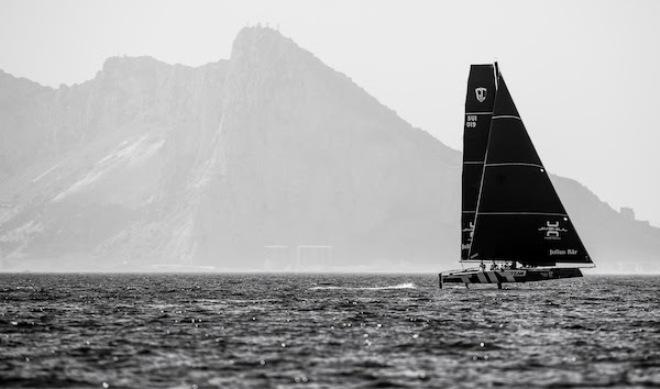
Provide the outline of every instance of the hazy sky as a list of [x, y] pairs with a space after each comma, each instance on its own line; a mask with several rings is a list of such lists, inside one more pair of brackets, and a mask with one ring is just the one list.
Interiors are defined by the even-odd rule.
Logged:
[[639, 217], [660, 226], [660, 163], [657, 156], [660, 137], [656, 118], [660, 103], [660, 1], [450, 1], [248, 1], [63, 1], [0, 1], [0, 69], [52, 86], [76, 83], [92, 78], [107, 57], [117, 55], [150, 55], [167, 62], [196, 66], [229, 56], [233, 38], [242, 26], [260, 23], [274, 26], [332, 67], [344, 73], [407, 120], [454, 148], [461, 149], [464, 95], [469, 64], [497, 59], [528, 129], [548, 170], [580, 181], [613, 206], [633, 206]]

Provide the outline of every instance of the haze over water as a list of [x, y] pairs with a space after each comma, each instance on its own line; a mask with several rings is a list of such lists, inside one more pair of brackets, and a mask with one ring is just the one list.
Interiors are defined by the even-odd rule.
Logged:
[[507, 290], [450, 288], [439, 291], [435, 275], [295, 275], [291, 274], [211, 275], [138, 274], [124, 275], [64, 274], [0, 274], [0, 387], [247, 387], [262, 386], [319, 387], [334, 385], [345, 387], [477, 387], [490, 384], [508, 387], [579, 386], [645, 387], [660, 384], [660, 329], [657, 324], [660, 277], [590, 276], [540, 284], [506, 285]]

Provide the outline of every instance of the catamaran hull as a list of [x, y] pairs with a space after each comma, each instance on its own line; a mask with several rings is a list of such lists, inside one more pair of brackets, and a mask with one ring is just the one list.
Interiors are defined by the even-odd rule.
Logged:
[[497, 284], [500, 289], [503, 283], [514, 283], [551, 280], [567, 278], [583, 277], [582, 273], [579, 268], [541, 268], [539, 269], [507, 269], [486, 271], [478, 270], [464, 270], [442, 273], [439, 274], [439, 287], [443, 289], [443, 284], [448, 283], [461, 283], [466, 285], [473, 284]]

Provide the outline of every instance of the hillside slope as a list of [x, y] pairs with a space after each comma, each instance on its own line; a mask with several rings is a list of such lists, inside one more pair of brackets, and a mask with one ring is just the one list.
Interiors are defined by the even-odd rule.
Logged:
[[[166, 266], [211, 266], [223, 270], [437, 270], [458, 265], [460, 154], [396, 115], [344, 75], [337, 72], [274, 30], [248, 27], [237, 35], [230, 59], [195, 68], [166, 64], [148, 57], [108, 59], [94, 79], [78, 85], [52, 89], [0, 72], [0, 266], [6, 270], [28, 269], [149, 270]], [[585, 243], [602, 271], [660, 270], [654, 255], [660, 250], [660, 230], [622, 216], [573, 179], [552, 178]]]

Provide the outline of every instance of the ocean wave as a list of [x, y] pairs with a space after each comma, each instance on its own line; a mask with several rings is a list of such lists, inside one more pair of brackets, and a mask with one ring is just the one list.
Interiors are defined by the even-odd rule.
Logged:
[[403, 283], [395, 285], [384, 286], [372, 287], [359, 287], [337, 286], [317, 286], [309, 288], [309, 290], [384, 290], [407, 289], [415, 289], [417, 288], [415, 284], [411, 282]]

